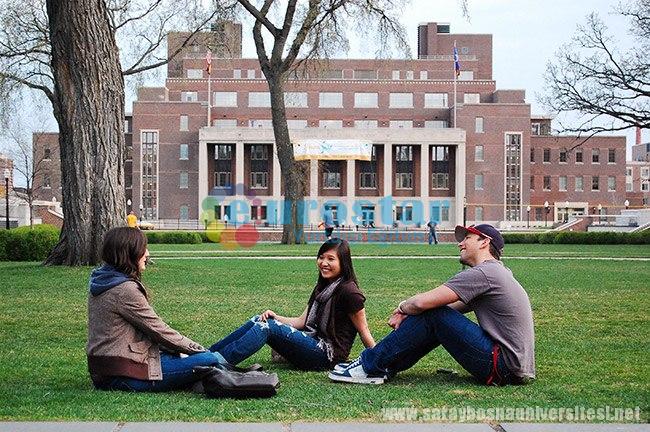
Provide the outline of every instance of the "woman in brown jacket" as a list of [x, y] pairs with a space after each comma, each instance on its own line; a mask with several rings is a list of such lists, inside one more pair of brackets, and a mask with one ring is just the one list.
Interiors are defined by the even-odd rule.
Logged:
[[107, 390], [146, 391], [165, 391], [187, 387], [200, 378], [191, 372], [194, 366], [208, 366], [225, 365], [227, 361], [217, 352], [212, 352], [171, 328], [157, 315], [149, 304], [147, 291], [140, 281], [141, 272], [145, 269], [148, 255], [146, 236], [137, 228], [121, 227], [110, 230], [105, 235], [102, 252], [103, 265], [93, 271], [90, 280], [88, 303], [88, 332], [87, 355], [89, 372], [95, 388]]

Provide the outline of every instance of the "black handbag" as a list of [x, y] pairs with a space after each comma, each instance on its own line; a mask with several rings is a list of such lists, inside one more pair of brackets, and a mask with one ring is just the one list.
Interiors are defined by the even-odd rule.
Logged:
[[227, 370], [214, 367], [195, 367], [194, 372], [202, 375], [201, 381], [204, 393], [208, 398], [235, 398], [239, 399], [250, 398], [266, 398], [271, 397], [277, 394], [277, 390], [280, 384], [277, 374], [258, 371], [241, 372], [233, 370]]

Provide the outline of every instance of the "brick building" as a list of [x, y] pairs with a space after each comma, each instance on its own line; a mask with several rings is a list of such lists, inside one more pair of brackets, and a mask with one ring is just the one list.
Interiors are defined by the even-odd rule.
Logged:
[[[402, 60], [336, 59], [325, 62], [312, 62], [289, 78], [285, 85], [285, 102], [292, 141], [317, 140], [328, 142], [371, 142], [372, 160], [311, 160], [308, 184], [308, 223], [318, 223], [326, 206], [332, 208], [340, 224], [411, 225], [435, 219], [448, 228], [467, 219], [468, 223], [483, 221], [515, 226], [545, 219], [544, 202], [549, 202], [549, 221], [561, 221], [569, 215], [589, 214], [600, 204], [611, 213], [620, 210], [625, 199], [625, 137], [594, 137], [576, 148], [576, 138], [550, 136], [550, 119], [532, 117], [523, 90], [499, 90], [492, 76], [492, 35], [451, 34], [449, 24], [429, 23], [418, 27], [418, 59]], [[203, 34], [169, 67], [165, 87], [140, 89], [127, 125], [132, 152], [125, 169], [133, 207], [146, 219], [203, 220], [213, 213], [217, 219], [240, 222], [251, 219], [276, 224], [282, 216], [282, 179], [271, 126], [270, 94], [257, 60], [241, 58], [241, 25], [226, 25], [218, 29], [221, 35]], [[208, 49], [222, 58], [213, 58], [210, 78], [205, 69], [205, 54]], [[460, 73], [455, 83], [453, 52], [454, 43], [459, 51]], [[216, 40], [227, 41], [229, 56], [214, 50]], [[182, 34], [169, 34], [170, 47], [177, 46]]]

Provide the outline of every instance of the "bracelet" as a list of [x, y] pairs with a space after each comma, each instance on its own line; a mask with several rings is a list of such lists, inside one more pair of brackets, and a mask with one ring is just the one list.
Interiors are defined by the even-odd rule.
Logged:
[[406, 300], [404, 300], [400, 302], [397, 309], [399, 313], [404, 314], [402, 315], [406, 315], [408, 314], [404, 311], [403, 306], [406, 302]]

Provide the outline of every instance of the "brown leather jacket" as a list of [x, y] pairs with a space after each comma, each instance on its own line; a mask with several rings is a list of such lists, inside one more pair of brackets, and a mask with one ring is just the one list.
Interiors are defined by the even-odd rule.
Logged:
[[86, 348], [89, 370], [93, 382], [98, 383], [112, 376], [119, 376], [147, 380], [162, 380], [160, 357], [160, 349], [174, 353], [193, 354], [206, 351], [201, 345], [182, 335], [170, 327], [154, 312], [147, 299], [144, 287], [135, 281], [126, 281], [96, 296], [89, 294], [88, 301], [88, 342]]

